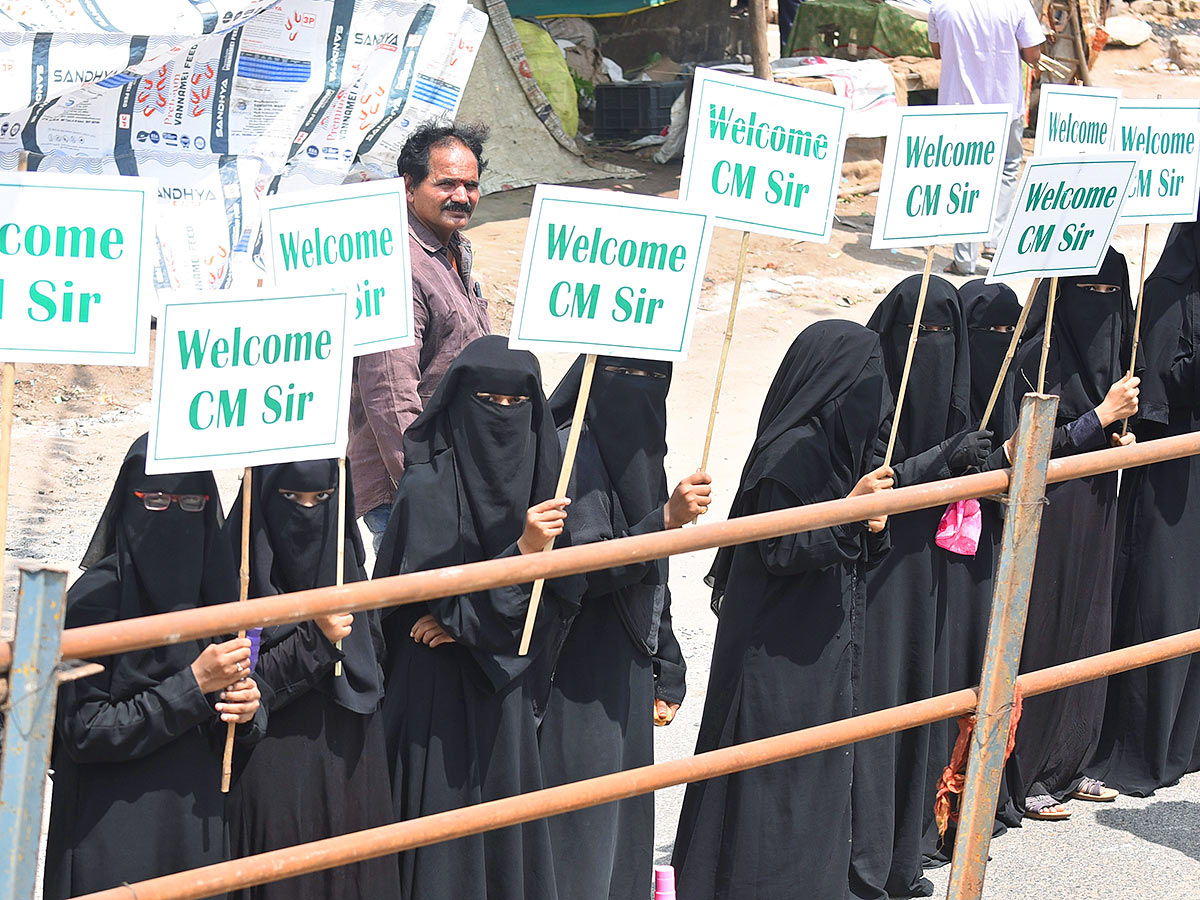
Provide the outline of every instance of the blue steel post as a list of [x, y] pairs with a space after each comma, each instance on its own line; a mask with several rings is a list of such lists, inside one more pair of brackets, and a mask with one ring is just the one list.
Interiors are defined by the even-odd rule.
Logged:
[[1027, 394], [1022, 403], [1011, 482], [979, 694], [976, 725], [971, 744], [948, 893], [949, 900], [980, 900], [999, 792], [1030, 595], [1058, 400], [1055, 396]]
[[66, 571], [54, 569], [22, 569], [18, 613], [9, 683], [0, 766], [0, 900], [30, 900], [33, 896], [37, 872], [45, 780], [49, 760], [57, 694], [56, 670], [60, 660], [60, 647], [65, 609]]

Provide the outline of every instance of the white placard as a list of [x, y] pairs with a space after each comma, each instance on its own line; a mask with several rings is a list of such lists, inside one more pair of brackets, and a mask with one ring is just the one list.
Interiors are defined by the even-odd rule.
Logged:
[[716, 215], [716, 225], [799, 240], [827, 242], [830, 238], [841, 174], [848, 124], [848, 103], [841, 98], [804, 88], [699, 68], [695, 74], [679, 199]]
[[510, 337], [510, 346], [528, 349], [618, 355], [663, 360], [686, 359], [712, 231], [712, 217], [678, 201], [649, 196], [579, 188], [539, 185], [536, 189], [528, 227]]
[[263, 199], [263, 226], [268, 275], [277, 288], [344, 291], [351, 296], [354, 310], [351, 339], [355, 355], [379, 352], [413, 344], [412, 286], [405, 183], [398, 178], [270, 196]]
[[128, 177], [72, 176], [9, 172], [0, 176], [0, 361], [114, 365], [147, 365], [149, 318], [155, 302], [151, 281], [156, 185], [153, 179]]
[[1138, 168], [1121, 215], [1120, 224], [1195, 221], [1200, 193], [1200, 100], [1128, 100], [1121, 103], [1117, 113], [1114, 150], [1139, 157]]
[[347, 294], [299, 294], [269, 293], [214, 299], [213, 293], [164, 302], [158, 323], [158, 350], [155, 361], [152, 417], [146, 473], [155, 474], [339, 457], [346, 453], [352, 352], [346, 337], [354, 310]]
[[1038, 157], [1112, 152], [1115, 148], [1115, 121], [1122, 94], [1119, 89], [1049, 84], [1042, 84], [1038, 106], [1038, 120], [1034, 155]]
[[990, 238], [1011, 125], [1011, 109], [1006, 105], [911, 107], [898, 111], [887, 141], [871, 248], [875, 249], [986, 241]]
[[1097, 154], [1089, 157], [1079, 156], [1030, 160], [1025, 168], [1009, 220], [1002, 232], [998, 249], [986, 280], [990, 283], [1009, 278], [1044, 277], [1093, 274], [1099, 271], [1105, 257], [1127, 191], [1138, 162], [1131, 155]]

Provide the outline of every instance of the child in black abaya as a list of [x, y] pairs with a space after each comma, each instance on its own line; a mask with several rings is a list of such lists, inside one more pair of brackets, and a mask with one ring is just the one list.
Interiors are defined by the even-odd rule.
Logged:
[[[392, 768], [394, 817], [408, 819], [542, 788], [534, 709], [544, 705], [557, 652], [584, 586], [580, 577], [546, 582], [528, 656], [517, 654], [531, 592], [531, 584], [500, 587], [396, 608], [383, 620], [388, 657], [384, 719]], [[406, 465], [375, 571], [376, 577], [538, 552], [563, 531], [568, 501], [552, 499], [562, 457], [552, 416], [542, 390], [538, 363], [532, 353], [510, 350], [504, 337], [488, 336], [474, 340], [452, 364], [424, 410], [404, 435]], [[401, 854], [401, 897], [410, 900], [553, 900], [557, 897], [547, 821], [543, 819], [409, 851]]]
[[[384, 679], [375, 646], [381, 639], [378, 611], [332, 616], [264, 629], [255, 673], [270, 717], [266, 737], [248, 752], [234, 757], [237, 774], [228, 801], [232, 849], [240, 857], [391, 823], [386, 748], [379, 709]], [[347, 466], [344, 496], [338, 493], [338, 461], [327, 459], [258, 467], [253, 471], [250, 538], [250, 598], [256, 598], [336, 584], [338, 503], [345, 504], [344, 583], [365, 581], [365, 551], [355, 523], [352, 483]], [[371, 900], [398, 895], [398, 872], [394, 859], [386, 857], [249, 888], [233, 896], [250, 900]], [[244, 485], [226, 525], [232, 548], [240, 548]]]
[[[103, 672], [62, 684], [58, 703], [53, 758], [53, 794], [46, 861], [45, 899], [58, 900], [223, 861], [229, 857], [220, 781], [226, 722], [239, 723], [239, 736], [250, 741], [261, 735], [266, 719], [253, 678], [249, 678], [250, 640], [194, 640], [102, 658]], [[67, 593], [66, 627], [72, 628], [234, 601], [238, 598], [236, 568], [221, 533], [220, 501], [211, 472], [147, 476], [145, 470], [147, 438], [144, 434], [130, 447], [82, 565], [86, 571]]]
[[[846, 718], [862, 712], [863, 628], [866, 571], [885, 554], [887, 538], [883, 520], [822, 528], [720, 550], [708, 577], [719, 619], [697, 753]], [[845, 896], [850, 862], [851, 786], [856, 747], [846, 747], [688, 785], [673, 854], [681, 897], [691, 900], [786, 900]], [[860, 325], [832, 319], [811, 325], [792, 344], [767, 395], [730, 518], [886, 490], [891, 486], [890, 469], [873, 469], [873, 451], [887, 397], [878, 337]]]

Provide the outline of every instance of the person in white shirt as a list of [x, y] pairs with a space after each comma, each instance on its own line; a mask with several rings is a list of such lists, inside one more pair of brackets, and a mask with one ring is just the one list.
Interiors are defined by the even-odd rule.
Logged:
[[[1008, 104], [1012, 110], [1012, 119], [992, 237], [986, 246], [985, 255], [994, 252], [999, 229], [1008, 216], [1015, 193], [1023, 151], [1021, 140], [1025, 107], [1021, 61], [1034, 66], [1040, 58], [1045, 35], [1029, 0], [933, 0], [928, 19], [929, 38], [933, 56], [942, 60], [939, 105]], [[955, 244], [953, 261], [945, 270], [950, 273], [967, 276], [975, 274], [979, 253], [979, 244]]]

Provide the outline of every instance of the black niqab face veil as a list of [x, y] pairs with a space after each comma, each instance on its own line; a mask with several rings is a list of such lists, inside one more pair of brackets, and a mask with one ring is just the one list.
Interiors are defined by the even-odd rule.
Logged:
[[982, 278], [970, 282], [959, 289], [968, 335], [971, 377], [971, 422], [979, 422], [986, 408], [1012, 338], [1012, 329], [1017, 323], [1022, 309], [1016, 294], [1007, 285], [1000, 283], [987, 284]]
[[[730, 519], [751, 513], [750, 502], [759, 483], [768, 476], [788, 484], [802, 499], [813, 476], [821, 479], [822, 489], [844, 498], [872, 465], [872, 451], [882, 419], [892, 410], [877, 334], [855, 323], [842, 320], [826, 320], [812, 324], [797, 337], [785, 355], [765, 399], [755, 441], [748, 456], [730, 513]], [[795, 430], [815, 420], [830, 441], [829, 456], [833, 470], [828, 473], [802, 473], [785, 464], [796, 440]], [[705, 581], [713, 588], [713, 610], [719, 608], [736, 548], [720, 549]]]
[[[1126, 371], [1131, 350], [1133, 311], [1127, 262], [1122, 254], [1110, 247], [1099, 274], [1059, 279], [1045, 389], [1059, 396], [1058, 417], [1074, 419], [1084, 415], [1102, 402], [1111, 386]], [[1022, 341], [1036, 346], [1038, 360], [1048, 304], [1050, 282], [1044, 280], [1036, 294]], [[1031, 375], [1027, 365], [1022, 367], [1016, 395], [1036, 389], [1036, 367]], [[1080, 287], [1081, 284], [1114, 285], [1119, 291], [1106, 293]]]
[[[365, 550], [355, 522], [352, 479], [348, 460], [344, 493], [338, 497], [338, 463], [334, 458], [255, 467], [251, 481], [250, 598], [256, 598], [334, 585], [337, 579], [337, 503], [344, 502], [346, 521], [343, 583], [365, 581]], [[346, 709], [363, 714], [375, 711], [382, 697], [382, 676], [371, 635], [372, 618], [378, 613], [355, 613], [351, 634], [343, 640], [343, 676], [325, 680], [317, 687]], [[240, 553], [244, 485], [230, 512], [227, 530], [231, 548]], [[296, 629], [295, 624], [265, 628], [261, 642], [266, 653]], [[333, 492], [328, 500], [306, 508], [279, 492]]]
[[[897, 440], [902, 459], [923, 452], [963, 429], [967, 424], [970, 401], [970, 358], [958, 293], [952, 284], [937, 276], [931, 276], [914, 354], [905, 406], [901, 414]], [[879, 335], [884, 366], [894, 401], [899, 391], [919, 299], [922, 276], [913, 275], [900, 282], [877, 307], [866, 326]]]
[[[148, 476], [145, 472], [148, 438], [144, 434], [131, 445], [81, 566], [115, 580], [120, 603], [115, 618], [120, 620], [234, 601], [238, 598], [236, 568], [221, 534], [220, 498], [215, 480], [210, 472]], [[111, 671], [111, 689], [115, 698], [125, 699], [153, 686], [191, 664], [208, 642], [189, 641], [178, 644], [119, 654], [108, 665]], [[134, 492], [208, 495], [203, 511], [185, 512], [176, 501], [160, 512], [147, 510]]]
[[[666, 405], [672, 370], [670, 362], [599, 356], [586, 411], [586, 421], [626, 520], [632, 526], [666, 502], [668, 495], [664, 465], [666, 453]], [[575, 361], [548, 401], [558, 427], [571, 423], [585, 361], [582, 356]], [[651, 374], [639, 375], [609, 369], [639, 370]]]
[[[489, 334], [470, 343], [451, 365], [423, 412], [408, 428], [404, 440], [406, 471], [429, 463], [429, 469], [419, 476], [437, 478], [437, 507], [422, 511], [421, 529], [412, 529], [393, 512], [376, 565], [376, 576], [496, 557], [514, 544], [523, 532], [526, 509], [553, 496], [562, 458], [555, 428], [541, 385], [540, 365], [530, 352], [508, 349], [506, 337]], [[503, 406], [480, 397], [479, 392], [529, 398], [513, 406]]]

